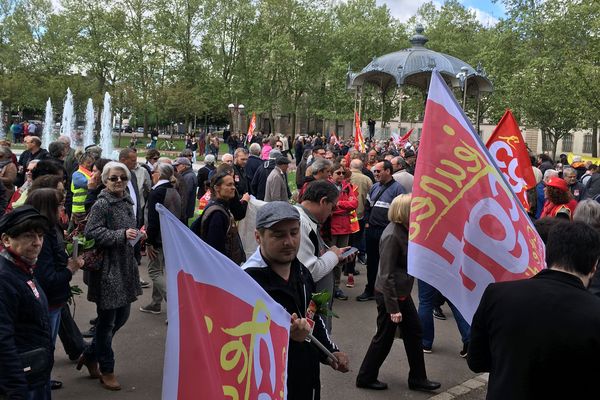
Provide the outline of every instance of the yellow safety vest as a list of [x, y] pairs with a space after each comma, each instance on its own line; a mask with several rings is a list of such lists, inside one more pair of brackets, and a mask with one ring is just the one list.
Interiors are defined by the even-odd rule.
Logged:
[[[85, 213], [85, 208], [84, 204], [87, 197], [87, 187], [81, 188], [75, 188], [73, 180], [72, 179], [71, 186], [71, 192], [73, 193], [72, 206], [72, 213]], [[88, 181], [91, 177], [91, 172], [81, 167], [75, 172], [79, 172], [85, 176]]]

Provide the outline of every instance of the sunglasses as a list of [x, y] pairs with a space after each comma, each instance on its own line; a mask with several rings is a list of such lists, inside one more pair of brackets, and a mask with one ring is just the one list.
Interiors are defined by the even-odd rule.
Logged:
[[151, 160], [157, 160], [160, 158], [158, 157], [155, 157], [151, 158]]
[[116, 182], [120, 180], [120, 181], [125, 182], [129, 181], [127, 176], [111, 176], [107, 178], [109, 179], [108, 180], [112, 182]]
[[379, 173], [382, 171], [380, 170], [373, 170], [373, 173]]
[[335, 174], [338, 175], [342, 175], [345, 173], [342, 171], [335, 171]]

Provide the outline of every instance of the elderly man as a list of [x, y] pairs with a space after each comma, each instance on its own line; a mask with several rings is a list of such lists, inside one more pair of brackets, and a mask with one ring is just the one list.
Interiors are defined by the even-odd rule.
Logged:
[[563, 170], [563, 178], [567, 183], [570, 191], [574, 198], [578, 203], [583, 197], [584, 185], [578, 181], [578, 176], [577, 172], [574, 168], [570, 167], [565, 167]]
[[234, 160], [233, 155], [228, 153], [224, 153], [226, 154], [223, 154], [221, 159], [222, 163], [227, 164], [233, 166]]
[[[339, 192], [335, 185], [327, 180], [317, 180], [309, 184], [300, 204], [296, 206], [300, 212], [302, 237], [298, 257], [301, 263], [307, 267], [316, 283], [317, 291], [325, 291], [334, 292], [334, 280], [333, 269], [339, 263], [343, 263], [346, 259], [341, 255], [347, 248], [340, 248], [333, 246], [327, 248], [321, 234], [321, 226], [330, 216], [339, 196]], [[331, 331], [331, 318], [327, 318], [326, 323], [329, 331]]]
[[402, 157], [398, 156], [391, 159], [391, 161], [394, 173], [393, 174], [393, 178], [402, 186], [406, 193], [412, 193], [412, 190], [414, 178], [413, 175], [406, 171], [407, 166], [406, 162]]
[[287, 178], [287, 172], [290, 161], [287, 157], [281, 156], [276, 161], [276, 165], [267, 178], [264, 201], [270, 202], [271, 201], [288, 201], [290, 196]]
[[77, 170], [77, 160], [75, 154], [75, 149], [71, 147], [71, 141], [70, 137], [64, 135], [60, 135], [57, 140], [61, 142], [65, 145], [66, 149], [66, 154], [64, 160], [64, 167], [66, 170], [68, 176], [71, 176], [74, 171]]
[[206, 192], [209, 179], [209, 175], [216, 169], [215, 165], [215, 157], [211, 154], [206, 155], [204, 160], [205, 164], [202, 168], [199, 169], [197, 174], [198, 194], [198, 198], [201, 198]]
[[375, 164], [373, 170], [377, 183], [373, 185], [367, 197], [365, 208], [366, 247], [367, 255], [367, 283], [364, 292], [355, 299], [362, 301], [374, 300], [374, 286], [378, 268], [380, 254], [379, 253], [379, 240], [385, 228], [389, 222], [388, 215], [389, 206], [395, 197], [405, 192], [401, 185], [395, 181], [392, 175], [393, 168], [390, 162], [386, 160]]
[[185, 223], [194, 216], [194, 211], [197, 188], [198, 190], [196, 176], [193, 171], [191, 161], [185, 157], [178, 157], [173, 164], [179, 178], [185, 182], [186, 196], [185, 201], [182, 197], [182, 202], [185, 206], [183, 212], [182, 218]]
[[[262, 166], [263, 162], [260, 157], [261, 153], [261, 148], [260, 144], [256, 143], [251, 143], [249, 150], [249, 156], [245, 168], [246, 175], [250, 191], [251, 189], [250, 184], [252, 181], [257, 170]], [[250, 192], [252, 194], [256, 193]]]
[[303, 185], [299, 190], [298, 196], [300, 200], [307, 189], [308, 185], [312, 182], [318, 180], [328, 180], [331, 174], [332, 162], [324, 158], [317, 158], [311, 165], [310, 169], [311, 175], [306, 177]]
[[264, 200], [265, 196], [266, 185], [267, 179], [275, 167], [276, 161], [279, 157], [282, 157], [282, 153], [278, 150], [273, 149], [269, 154], [269, 159], [265, 161], [261, 168], [256, 172], [253, 179], [251, 183], [251, 191], [255, 196], [258, 200]]
[[164, 271], [165, 264], [162, 243], [159, 214], [156, 210], [156, 204], [162, 204], [179, 219], [181, 212], [181, 197], [171, 183], [174, 173], [173, 165], [158, 162], [152, 175], [152, 179], [154, 184], [148, 198], [148, 204], [147, 247], [147, 253], [150, 260], [148, 267], [148, 273], [153, 282], [152, 299], [150, 304], [140, 307], [140, 311], [153, 314], [160, 314], [162, 301], [167, 299], [167, 290]]
[[502, 399], [587, 399], [596, 398], [600, 353], [600, 342], [597, 337], [600, 330], [600, 299], [586, 289], [597, 268], [600, 257], [600, 236], [594, 228], [582, 222], [563, 222], [550, 229], [546, 247], [546, 263], [548, 267], [529, 279], [489, 284], [485, 290], [473, 319], [470, 345], [467, 359], [469, 367], [476, 372], [490, 372], [487, 399], [491, 400]]
[[[256, 224], [256, 237], [259, 247], [252, 256], [242, 267], [260, 286], [292, 315], [288, 359], [287, 382], [288, 400], [311, 400], [320, 398], [320, 370], [319, 362], [327, 359], [314, 344], [306, 341], [310, 328], [306, 314], [307, 305], [311, 299], [311, 294], [317, 290], [310, 272], [297, 257], [303, 234], [298, 210], [286, 202], [275, 201], [267, 204], [258, 210]], [[341, 372], [348, 372], [348, 357], [331, 342], [325, 328], [322, 317], [317, 314], [314, 318], [313, 335], [336, 357], [337, 361], [327, 360], [331, 367]]]

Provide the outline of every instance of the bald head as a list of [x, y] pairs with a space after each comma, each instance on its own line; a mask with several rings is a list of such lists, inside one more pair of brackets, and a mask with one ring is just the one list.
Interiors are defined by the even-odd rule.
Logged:
[[363, 164], [361, 160], [359, 159], [352, 159], [350, 163], [350, 168], [357, 170], [362, 170]]

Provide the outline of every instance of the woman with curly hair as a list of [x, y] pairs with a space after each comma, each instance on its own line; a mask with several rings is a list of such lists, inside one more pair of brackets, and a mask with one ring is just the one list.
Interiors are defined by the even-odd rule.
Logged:
[[572, 220], [577, 203], [573, 198], [570, 192], [566, 181], [558, 177], [552, 177], [545, 183], [544, 194], [546, 199], [542, 213], [540, 218], [547, 217], [557, 217]]

